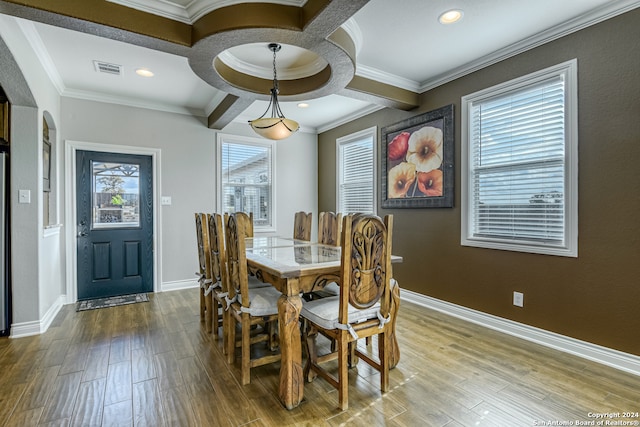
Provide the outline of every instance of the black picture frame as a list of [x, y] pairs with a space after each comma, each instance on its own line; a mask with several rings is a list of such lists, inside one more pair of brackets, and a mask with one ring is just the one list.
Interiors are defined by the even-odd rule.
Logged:
[[381, 133], [381, 202], [383, 208], [430, 208], [453, 207], [454, 197], [454, 105], [451, 104], [382, 128]]
[[43, 143], [43, 192], [50, 192], [51, 190], [50, 180], [51, 170], [51, 145], [49, 141], [44, 140]]

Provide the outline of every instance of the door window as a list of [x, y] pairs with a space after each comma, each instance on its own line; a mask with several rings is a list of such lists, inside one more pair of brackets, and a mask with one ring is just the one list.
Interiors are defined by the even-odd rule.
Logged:
[[92, 161], [93, 192], [93, 201], [92, 224], [93, 228], [136, 227], [140, 226], [140, 178], [139, 174], [140, 164], [120, 163], [108, 163], [97, 161]]

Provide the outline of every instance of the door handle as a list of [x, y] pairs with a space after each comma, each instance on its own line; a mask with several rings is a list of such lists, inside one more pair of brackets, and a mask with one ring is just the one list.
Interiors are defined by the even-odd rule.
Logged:
[[88, 236], [88, 234], [86, 230], [87, 229], [85, 220], [81, 220], [79, 224], [78, 225], [78, 232], [77, 237], [84, 237]]

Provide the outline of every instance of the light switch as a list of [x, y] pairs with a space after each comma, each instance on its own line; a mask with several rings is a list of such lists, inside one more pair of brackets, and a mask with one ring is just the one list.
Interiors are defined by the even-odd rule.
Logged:
[[19, 190], [19, 203], [25, 204], [29, 204], [30, 202], [30, 190]]
[[172, 198], [169, 196], [162, 196], [161, 199], [161, 204], [164, 205], [171, 205], [172, 203]]

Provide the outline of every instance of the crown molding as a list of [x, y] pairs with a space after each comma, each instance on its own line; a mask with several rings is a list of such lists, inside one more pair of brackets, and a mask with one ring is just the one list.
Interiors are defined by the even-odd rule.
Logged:
[[14, 18], [16, 22], [36, 55], [45, 72], [56, 89], [60, 96], [66, 89], [64, 82], [58, 72], [56, 67], [32, 21], [22, 19]]
[[104, 103], [108, 103], [125, 106], [148, 109], [166, 112], [193, 116], [200, 118], [206, 118], [205, 111], [180, 107], [173, 105], [143, 101], [139, 99], [110, 95], [102, 93], [86, 91], [74, 89], [67, 89], [60, 95], [65, 97]]
[[[273, 80], [273, 66], [265, 67], [256, 65], [240, 59], [227, 50], [216, 57], [237, 72], [269, 80]], [[323, 70], [327, 65], [327, 61], [316, 54], [316, 58], [310, 63], [294, 68], [287, 68], [278, 70], [278, 80], [292, 80], [304, 78], [315, 75]]]
[[[206, 0], [195, 0], [185, 7], [168, 0], [107, 0], [107, 1], [127, 7], [163, 17], [191, 25], [203, 16], [212, 11], [220, 8], [237, 4], [243, 2], [236, 0], [220, 0], [216, 1]], [[272, 0], [271, 3], [301, 7], [307, 0]], [[263, 2], [260, 0], [254, 0], [253, 2]]]
[[523, 40], [508, 47], [497, 51], [478, 60], [470, 62], [462, 66], [422, 83], [417, 92], [422, 93], [482, 69], [519, 54], [576, 32], [634, 9], [640, 7], [640, 0], [616, 0], [588, 13], [584, 14], [557, 26]]
[[413, 92], [418, 92], [420, 88], [420, 84], [418, 82], [392, 74], [361, 64], [356, 64], [356, 75], [362, 77], [390, 85]]
[[367, 115], [385, 108], [385, 107], [380, 105], [372, 104], [351, 114], [341, 117], [341, 119], [324, 125], [317, 128], [316, 133], [319, 134], [327, 131], [342, 125], [358, 119]]

